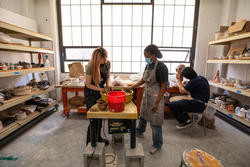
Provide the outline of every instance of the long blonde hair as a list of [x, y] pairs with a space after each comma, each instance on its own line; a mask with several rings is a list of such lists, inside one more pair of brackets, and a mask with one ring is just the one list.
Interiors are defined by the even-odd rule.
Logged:
[[103, 58], [107, 58], [107, 52], [104, 48], [100, 47], [97, 48], [93, 51], [92, 56], [90, 62], [91, 64], [92, 78], [93, 81], [96, 86], [99, 86], [99, 84], [101, 80], [100, 67], [101, 61]]

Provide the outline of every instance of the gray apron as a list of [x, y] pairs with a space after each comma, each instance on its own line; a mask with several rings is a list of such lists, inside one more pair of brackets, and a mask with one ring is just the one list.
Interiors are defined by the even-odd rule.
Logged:
[[158, 106], [158, 110], [156, 112], [152, 112], [152, 109], [155, 102], [158, 96], [160, 89], [160, 83], [157, 82], [156, 77], [156, 68], [158, 64], [158, 63], [157, 59], [155, 63], [154, 69], [150, 70], [145, 70], [143, 77], [144, 82], [145, 80], [144, 87], [143, 96], [141, 106], [141, 112], [140, 116], [149, 122], [153, 125], [157, 126], [161, 126], [163, 124], [164, 116], [164, 98], [162, 98]]

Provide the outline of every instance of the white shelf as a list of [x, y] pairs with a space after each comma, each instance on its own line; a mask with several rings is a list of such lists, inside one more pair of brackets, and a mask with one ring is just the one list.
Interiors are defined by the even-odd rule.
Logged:
[[0, 78], [3, 77], [15, 76], [27, 74], [32, 73], [42, 72], [49, 71], [53, 71], [56, 69], [53, 67], [43, 67], [39, 68], [35, 68], [27, 69], [11, 70], [5, 71], [0, 71]]
[[242, 89], [238, 89], [234, 87], [230, 86], [225, 86], [219, 83], [215, 83], [211, 81], [209, 81], [209, 84], [212, 86], [220, 88], [226, 90], [236, 93], [242, 95], [249, 97], [250, 97], [250, 91], [247, 91]]
[[12, 99], [4, 101], [4, 104], [2, 105], [0, 105], [0, 111], [4, 110], [19, 104], [31, 99], [35, 97], [49, 92], [55, 89], [54, 88], [53, 86], [51, 87], [46, 90], [39, 90], [35, 91], [28, 95], [20, 96], [13, 97]]
[[23, 120], [17, 121], [16, 121], [7, 126], [3, 129], [0, 132], [0, 140], [7, 136], [18, 129], [25, 125], [39, 116], [53, 107], [58, 103], [55, 101], [47, 107], [41, 110], [43, 111], [40, 112], [36, 111], [27, 116], [28, 117]]
[[25, 40], [38, 41], [53, 41], [53, 38], [49, 36], [45, 35], [20, 27], [11, 24], [5, 23], [7, 22], [0, 21], [0, 32], [3, 32], [9, 35], [14, 38], [25, 39]]
[[215, 104], [210, 102], [208, 102], [208, 106], [210, 106], [216, 110], [234, 119], [249, 127], [250, 127], [250, 122], [248, 120], [241, 118], [236, 115], [232, 113], [226, 112], [228, 111], [219, 107]]
[[217, 40], [213, 40], [208, 43], [210, 45], [228, 45], [232, 43], [232, 42], [248, 39], [250, 39], [250, 32], [246, 32], [248, 33], [245, 33], [229, 37], [224, 38]]
[[40, 48], [27, 46], [18, 44], [14, 44], [0, 43], [0, 50], [13, 51], [19, 52], [34, 53], [52, 54], [54, 54], [54, 51], [49, 49]]
[[227, 64], [250, 64], [250, 60], [243, 60], [229, 59], [231, 60], [227, 59], [210, 59], [206, 61], [208, 62], [206, 63], [214, 63], [218, 64], [216, 63]]

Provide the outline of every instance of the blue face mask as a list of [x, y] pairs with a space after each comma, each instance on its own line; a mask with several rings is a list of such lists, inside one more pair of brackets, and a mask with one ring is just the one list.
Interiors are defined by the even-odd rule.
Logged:
[[145, 60], [147, 63], [148, 64], [152, 64], [153, 63], [150, 58], [145, 58]]

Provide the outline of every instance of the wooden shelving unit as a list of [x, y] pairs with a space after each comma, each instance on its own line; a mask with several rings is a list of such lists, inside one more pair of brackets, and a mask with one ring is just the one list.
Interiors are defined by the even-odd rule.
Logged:
[[0, 111], [4, 110], [19, 104], [31, 99], [38, 96], [49, 92], [55, 89], [54, 88], [53, 86], [51, 87], [46, 90], [39, 90], [35, 91], [28, 95], [20, 96], [13, 97], [12, 99], [4, 101], [4, 104], [2, 105], [0, 105]]
[[238, 60], [234, 59], [230, 60], [226, 59], [211, 59], [207, 60], [207, 63], [214, 64], [250, 64], [250, 60]]
[[[53, 38], [49, 36], [38, 33], [30, 30], [0, 21], [0, 32], [3, 32], [7, 34], [11, 37], [29, 41], [29, 46], [24, 45], [20, 44], [8, 43], [0, 43], [0, 50], [6, 51], [17, 52], [30, 53], [32, 63], [33, 59], [32, 54], [35, 53], [45, 54], [49, 54], [53, 55], [54, 53], [53, 49], [52, 50], [43, 48], [35, 47], [32, 46], [32, 41], [47, 41], [51, 42], [53, 48]], [[23, 126], [27, 124], [57, 104], [52, 103], [49, 107], [45, 108], [40, 112], [35, 112], [31, 114], [25, 119], [20, 121], [16, 121], [6, 127], [0, 131], [0, 140], [18, 129]], [[0, 105], [0, 112], [9, 108], [17, 105], [22, 103], [35, 97], [49, 92], [54, 90], [54, 86], [52, 86], [46, 90], [41, 90], [33, 91], [31, 94], [23, 96], [16, 96], [9, 100], [4, 101], [4, 105]], [[41, 68], [37, 68], [27, 69], [16, 70], [0, 71], [0, 78], [6, 77], [10, 77], [32, 73], [51, 71], [55, 71], [55, 67], [45, 67]], [[33, 77], [34, 79], [34, 74]]]
[[35, 68], [27, 69], [11, 70], [5, 71], [0, 71], [0, 78], [3, 77], [8, 77], [22, 75], [31, 73], [44, 72], [49, 71], [53, 71], [56, 69], [53, 67], [43, 67], [39, 68]]
[[240, 122], [245, 125], [249, 127], [250, 127], [250, 122], [248, 120], [241, 118], [236, 115], [232, 113], [230, 113], [226, 110], [219, 107], [215, 104], [210, 102], [208, 102], [208, 106], [209, 106], [222, 113], [230, 117], [231, 118], [232, 118], [238, 121], [239, 122]]
[[28, 53], [37, 53], [50, 54], [54, 54], [54, 51], [52, 50], [41, 48], [34, 47], [22, 45], [16, 44], [14, 44], [0, 43], [0, 50], [11, 51], [21, 52]]
[[11, 36], [11, 37], [16, 38], [27, 40], [34, 41], [53, 41], [53, 38], [49, 36], [38, 33], [21, 27], [17, 26], [1, 21], [0, 22], [0, 31], [6, 33]]
[[41, 110], [43, 111], [40, 112], [36, 111], [27, 116], [28, 117], [23, 120], [16, 121], [7, 126], [3, 129], [0, 132], [0, 140], [7, 136], [18, 129], [25, 125], [39, 116], [45, 112], [51, 109], [56, 105], [57, 105], [57, 102], [55, 101], [47, 107]]
[[220, 88], [226, 90], [236, 93], [242, 95], [249, 97], [250, 97], [250, 91], [247, 91], [243, 89], [238, 89], [234, 87], [230, 86], [225, 86], [221, 84], [212, 82], [213, 81], [209, 81], [209, 84], [212, 86]]
[[210, 45], [228, 45], [234, 42], [242, 40], [249, 39], [250, 37], [250, 32], [246, 32], [248, 33], [244, 33], [237, 35], [233, 36], [224, 38], [217, 40], [213, 40], [208, 43]]
[[[250, 64], [250, 60], [246, 60], [226, 59], [214, 59], [209, 57], [210, 46], [213, 45], [226, 45], [237, 44], [237, 42], [245, 43], [250, 41], [250, 32], [246, 32], [248, 33], [244, 33], [237, 35], [228, 37], [217, 40], [215, 40], [208, 42], [208, 51], [206, 64], [206, 68], [205, 72], [207, 76], [207, 72], [208, 64], [234, 64], [241, 65], [245, 64], [249, 65]], [[225, 86], [222, 84], [209, 81], [209, 84], [212, 86], [219, 88], [242, 95], [248, 97], [250, 97], [250, 91], [247, 91], [243, 89], [238, 89], [232, 86]], [[250, 127], [250, 123], [245, 119], [240, 118], [234, 114], [230, 113], [229, 114], [226, 110], [222, 109], [214, 104], [212, 103], [207, 104], [220, 112], [249, 127]]]

